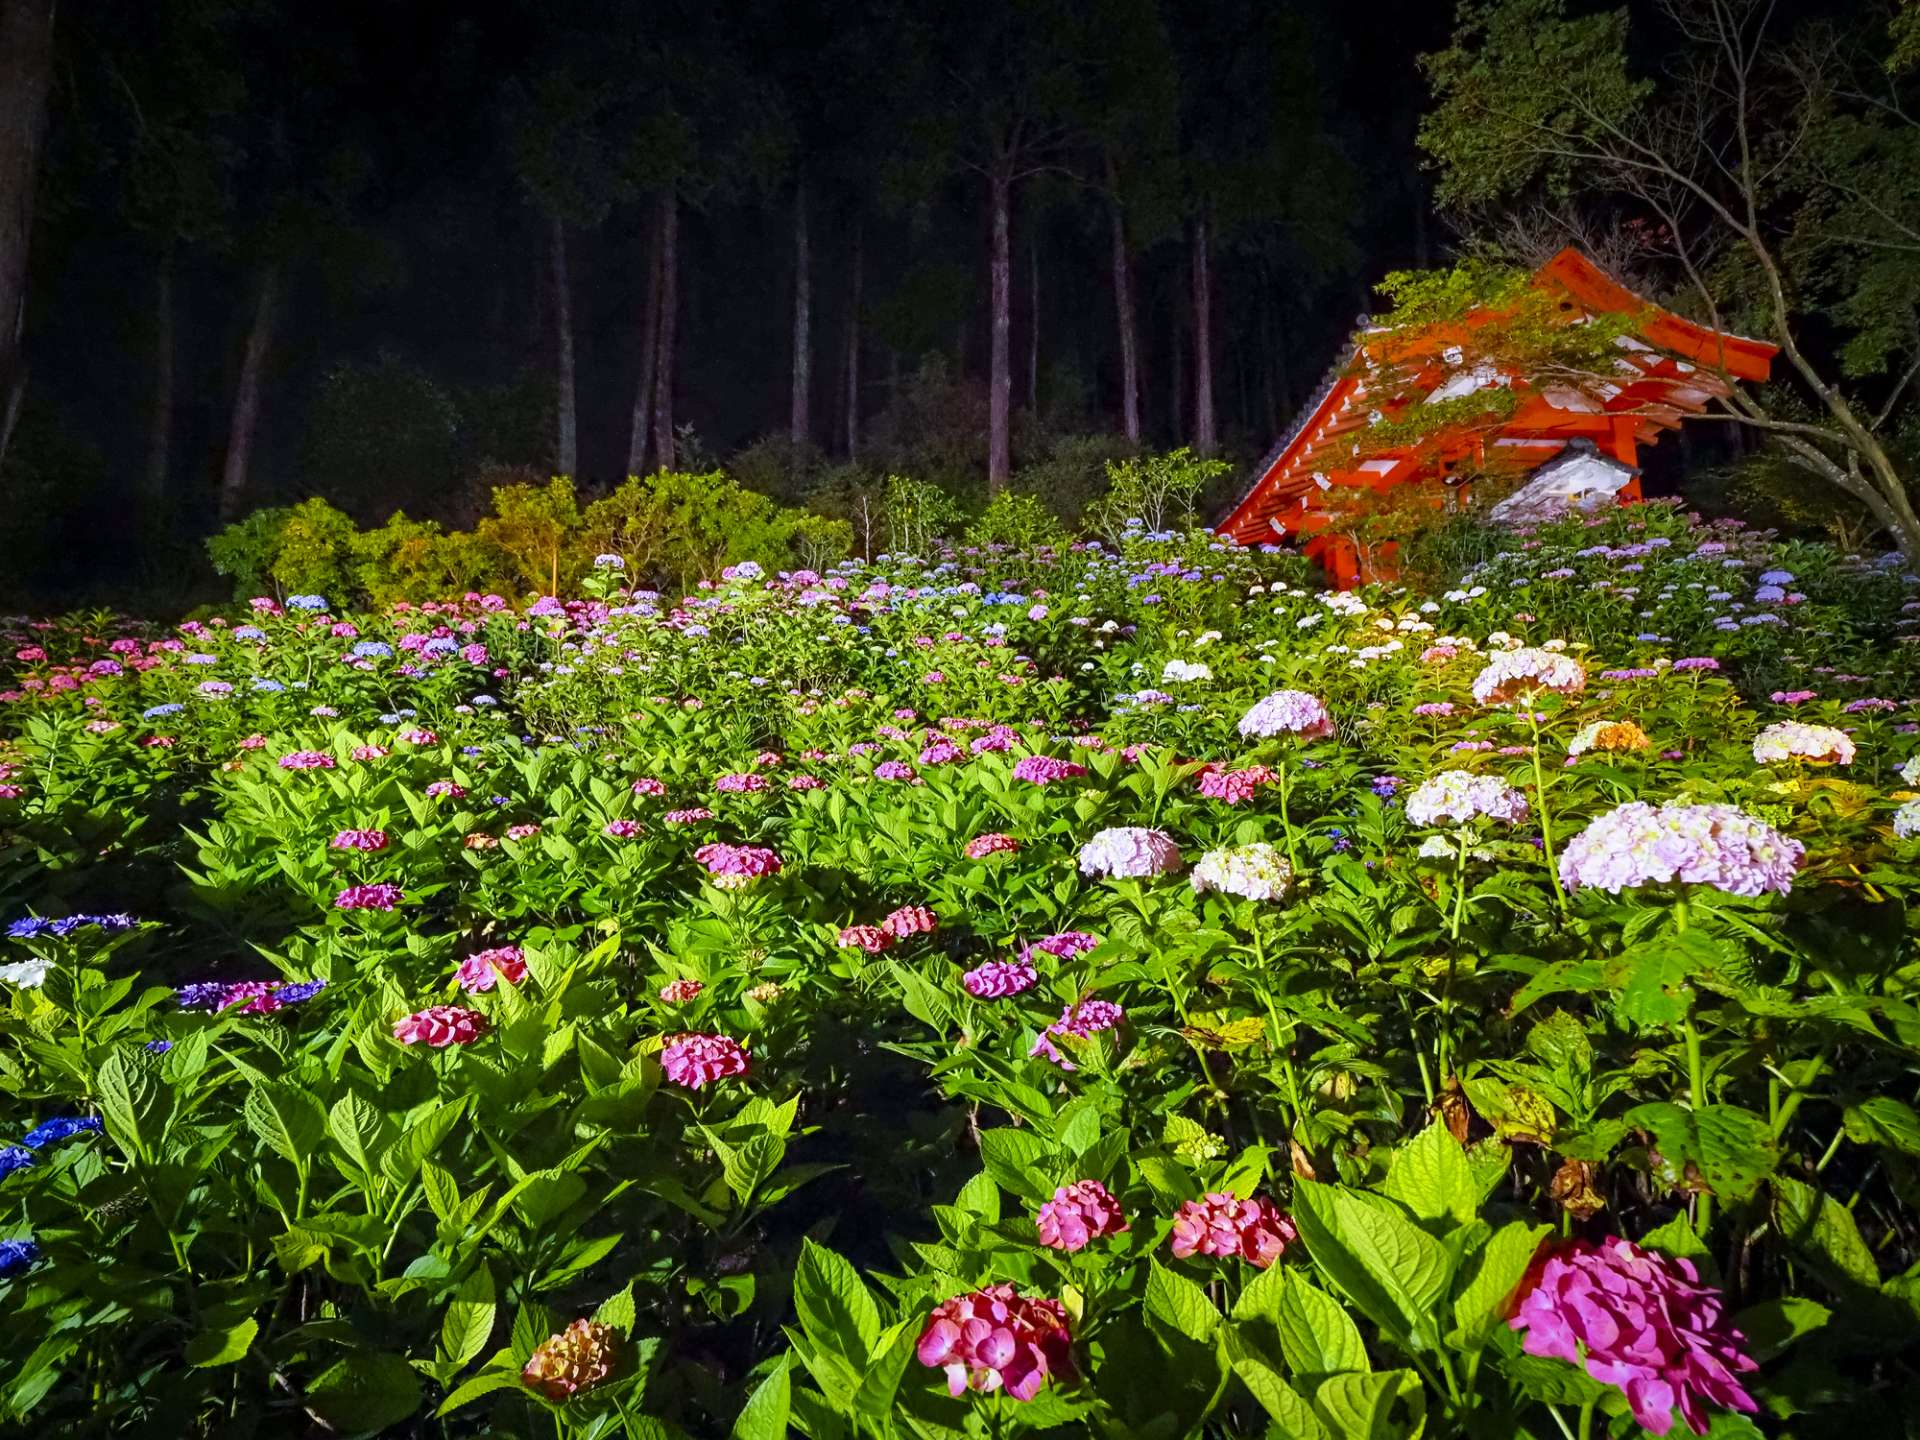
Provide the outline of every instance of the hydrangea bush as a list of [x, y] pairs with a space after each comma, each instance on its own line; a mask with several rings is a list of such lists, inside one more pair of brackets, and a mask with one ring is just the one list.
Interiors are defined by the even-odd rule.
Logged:
[[1920, 1325], [1920, 985], [1913, 906], [1920, 883], [1920, 583], [1890, 566], [1643, 507], [1508, 536], [1494, 559], [1434, 590], [1318, 591], [1292, 558], [1131, 527], [1119, 545], [945, 552], [781, 574], [746, 565], [683, 594], [606, 565], [577, 597], [470, 595], [353, 614], [312, 593], [169, 627], [100, 615], [5, 622], [0, 694], [0, 1419], [24, 1433], [714, 1437], [1279, 1436], [1286, 1440], [1874, 1432], [1911, 1403]]

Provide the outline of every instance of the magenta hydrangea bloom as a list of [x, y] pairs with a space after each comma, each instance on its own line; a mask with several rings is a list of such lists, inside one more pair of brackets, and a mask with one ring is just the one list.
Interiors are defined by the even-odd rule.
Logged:
[[335, 901], [335, 907], [344, 910], [373, 910], [392, 911], [405, 894], [399, 885], [388, 883], [375, 884], [350, 886], [340, 892]]
[[1507, 824], [1517, 823], [1527, 816], [1530, 807], [1524, 794], [1498, 777], [1461, 770], [1450, 770], [1433, 775], [1416, 788], [1406, 801], [1405, 814], [1411, 823], [1422, 826], [1461, 824], [1483, 817]]
[[1595, 820], [1568, 844], [1558, 863], [1562, 882], [1569, 888], [1594, 887], [1614, 893], [1633, 887], [1665, 883], [1702, 884], [1747, 898], [1770, 892], [1789, 893], [1805, 847], [1731, 805], [1629, 802]]
[[1083, 874], [1094, 877], [1149, 878], [1177, 871], [1181, 867], [1182, 859], [1176, 842], [1162, 831], [1140, 827], [1118, 827], [1101, 831], [1083, 846], [1079, 858], [1079, 866]]
[[1304, 740], [1323, 738], [1333, 733], [1333, 722], [1324, 704], [1309, 692], [1287, 689], [1271, 693], [1254, 704], [1238, 722], [1238, 733], [1247, 738], [1268, 738], [1285, 735]]
[[389, 837], [383, 829], [348, 829], [338, 832], [330, 843], [330, 848], [368, 852], [384, 850], [388, 847]]
[[707, 821], [714, 818], [711, 810], [704, 807], [692, 807], [667, 811], [661, 817], [664, 823], [675, 824], [689, 824]]
[[971, 1390], [989, 1393], [1000, 1391], [1021, 1402], [1032, 1400], [1049, 1381], [1071, 1382], [1075, 1377], [1066, 1311], [1057, 1300], [1021, 1296], [1011, 1284], [999, 1284], [945, 1301], [933, 1311], [915, 1349], [921, 1364], [944, 1370], [950, 1394], [956, 1398]]
[[1587, 676], [1582, 666], [1565, 654], [1545, 649], [1527, 647], [1496, 653], [1474, 681], [1471, 692], [1480, 704], [1505, 704], [1515, 699], [1544, 692], [1572, 695], [1584, 691]]
[[1029, 1058], [1045, 1058], [1067, 1072], [1079, 1068], [1054, 1045], [1052, 1037], [1062, 1035], [1083, 1039], [1119, 1026], [1125, 1017], [1122, 1007], [1116, 1003], [1091, 997], [1066, 1006], [1060, 1018], [1039, 1035], [1029, 1053]]
[[934, 911], [924, 906], [904, 906], [892, 912], [880, 922], [880, 929], [896, 939], [905, 939], [916, 934], [931, 933], [938, 926], [938, 919]]
[[873, 772], [874, 778], [882, 781], [899, 782], [909, 782], [917, 780], [917, 774], [913, 766], [904, 761], [888, 760], [875, 765]]
[[967, 758], [967, 752], [952, 740], [943, 736], [933, 740], [922, 749], [919, 755], [919, 764], [927, 766], [935, 766], [960, 762]]
[[968, 842], [964, 851], [966, 859], [979, 860], [995, 854], [1018, 852], [1021, 843], [1012, 836], [998, 832], [990, 832], [976, 837]]
[[671, 1038], [661, 1052], [661, 1063], [667, 1078], [675, 1084], [697, 1090], [720, 1079], [745, 1073], [749, 1063], [747, 1051], [737, 1042], [723, 1035], [690, 1033]]
[[393, 1033], [396, 1040], [408, 1045], [423, 1044], [435, 1049], [471, 1043], [487, 1033], [489, 1023], [485, 1016], [474, 1010], [458, 1006], [436, 1005], [407, 1016], [394, 1024]]
[[1031, 755], [1020, 758], [1012, 768], [1012, 779], [1042, 786], [1065, 780], [1083, 777], [1088, 773], [1084, 765], [1043, 755]]
[[1019, 957], [1024, 961], [1029, 961], [1034, 953], [1038, 952], [1063, 960], [1069, 960], [1096, 948], [1100, 943], [1097, 937], [1086, 932], [1068, 931], [1048, 935], [1023, 947]]
[[455, 978], [460, 987], [469, 993], [484, 993], [492, 990], [500, 978], [516, 986], [523, 982], [528, 971], [522, 950], [516, 946], [503, 946], [484, 950], [464, 958], [456, 969]]
[[1036, 1218], [1041, 1245], [1071, 1253], [1083, 1249], [1094, 1240], [1126, 1231], [1130, 1228], [1116, 1198], [1098, 1181], [1086, 1179], [1056, 1189], [1051, 1200], [1041, 1205]]
[[1023, 993], [1037, 985], [1038, 973], [1031, 964], [1018, 961], [990, 961], [962, 975], [962, 984], [968, 993], [979, 999], [993, 999], [1006, 998]]
[[283, 770], [298, 771], [336, 768], [337, 763], [334, 757], [326, 752], [309, 750], [292, 752], [279, 758], [277, 763]]
[[764, 791], [768, 788], [768, 780], [763, 776], [749, 772], [721, 774], [714, 779], [713, 787], [717, 792], [728, 793], [748, 793]]
[[1256, 796], [1260, 786], [1275, 778], [1268, 767], [1256, 765], [1238, 770], [1209, 769], [1198, 777], [1198, 792], [1204, 798], [1218, 800], [1230, 806], [1248, 802]]
[[1525, 1352], [1583, 1366], [1596, 1381], [1619, 1388], [1626, 1396], [1637, 1424], [1658, 1437], [1670, 1431], [1676, 1407], [1693, 1433], [1704, 1436], [1710, 1427], [1702, 1402], [1753, 1415], [1759, 1407], [1736, 1377], [1759, 1367], [1745, 1349], [1745, 1337], [1728, 1322], [1721, 1293], [1702, 1284], [1690, 1260], [1663, 1257], [1616, 1236], [1598, 1244], [1576, 1240], [1548, 1247], [1527, 1276], [1509, 1328], [1523, 1332]]
[[694, 858], [708, 871], [712, 883], [721, 889], [738, 889], [750, 884], [755, 880], [779, 872], [782, 868], [781, 858], [775, 851], [762, 847], [716, 843], [710, 843], [696, 849]]
[[1265, 1196], [1241, 1200], [1228, 1193], [1208, 1193], [1202, 1200], [1184, 1202], [1174, 1218], [1170, 1244], [1175, 1257], [1186, 1258], [1196, 1254], [1218, 1257], [1237, 1256], [1261, 1269], [1270, 1267], [1298, 1237], [1294, 1223]]
[[642, 828], [638, 821], [630, 819], [616, 819], [608, 822], [603, 828], [603, 833], [607, 838], [622, 839], [631, 839], [642, 833]]
[[662, 781], [651, 777], [642, 777], [632, 782], [631, 790], [633, 794], [638, 795], [656, 797], [664, 795], [666, 791], [666, 786]]
[[857, 948], [872, 954], [880, 953], [891, 947], [894, 937], [879, 926], [862, 924], [843, 927], [838, 934], [837, 943], [840, 948]]

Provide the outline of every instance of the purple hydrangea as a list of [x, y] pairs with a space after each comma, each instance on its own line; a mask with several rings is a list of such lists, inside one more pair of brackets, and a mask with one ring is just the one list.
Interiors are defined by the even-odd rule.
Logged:
[[1324, 704], [1316, 697], [1306, 692], [1288, 689], [1271, 693], [1254, 704], [1238, 722], [1238, 733], [1247, 738], [1269, 738], [1286, 734], [1304, 740], [1323, 738], [1333, 733], [1333, 722]]
[[1083, 846], [1078, 860], [1082, 873], [1089, 876], [1110, 876], [1116, 878], [1149, 878], [1176, 871], [1181, 867], [1182, 859], [1176, 842], [1162, 831], [1141, 827], [1120, 827], [1102, 830]]
[[1629, 802], [1595, 820], [1568, 844], [1558, 863], [1561, 879], [1568, 888], [1594, 887], [1613, 893], [1646, 885], [1673, 883], [1708, 885], [1734, 895], [1749, 896], [1789, 892], [1805, 847], [1731, 805]]

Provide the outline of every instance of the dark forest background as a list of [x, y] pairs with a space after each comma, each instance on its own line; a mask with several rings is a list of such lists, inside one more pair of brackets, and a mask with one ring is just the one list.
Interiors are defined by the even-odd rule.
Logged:
[[[44, 591], [178, 576], [198, 537], [250, 508], [320, 493], [367, 523], [395, 510], [465, 524], [498, 478], [572, 472], [588, 490], [642, 470], [720, 464], [785, 500], [896, 469], [968, 494], [1038, 465], [1054, 488], [1097, 484], [1106, 455], [1180, 445], [1242, 459], [1261, 450], [1313, 387], [1385, 270], [1428, 262], [1434, 241], [1413, 137], [1426, 95], [1415, 56], [1446, 39], [1445, 7], [1238, 0], [920, 0], [500, 3], [250, 0], [70, 1], [58, 9], [27, 286], [20, 401], [0, 476], [12, 577]], [[993, 396], [996, 309], [1002, 318], [1004, 423]], [[996, 211], [1006, 238], [996, 285]]]

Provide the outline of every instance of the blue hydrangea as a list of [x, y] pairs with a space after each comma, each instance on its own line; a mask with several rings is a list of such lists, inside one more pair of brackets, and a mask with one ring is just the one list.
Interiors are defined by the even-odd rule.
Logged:
[[389, 658], [393, 653], [392, 647], [385, 642], [369, 640], [364, 640], [353, 645], [350, 653], [357, 658]]
[[174, 1042], [168, 1039], [157, 1039], [147, 1043], [144, 1048], [150, 1054], [163, 1055], [173, 1048]]
[[232, 632], [233, 638], [248, 640], [260, 640], [265, 638], [265, 631], [256, 626], [248, 625], [235, 628]]
[[40, 1247], [32, 1239], [0, 1241], [0, 1278], [7, 1278], [20, 1273], [31, 1267], [40, 1257]]
[[422, 655], [439, 657], [456, 653], [459, 647], [453, 639], [446, 637], [437, 637], [427, 640], [421, 647]]
[[256, 692], [267, 693], [283, 693], [286, 688], [283, 683], [266, 677], [252, 677], [251, 686]]
[[10, 1145], [0, 1149], [0, 1179], [18, 1170], [33, 1166], [36, 1162], [36, 1158], [32, 1151], [17, 1145]]
[[79, 1134], [99, 1132], [103, 1125], [98, 1117], [57, 1117], [43, 1122], [24, 1136], [21, 1143], [30, 1150], [36, 1150], [71, 1138]]
[[274, 994], [273, 998], [285, 1006], [304, 1002], [312, 998], [325, 988], [326, 983], [323, 979], [286, 984], [280, 987]]
[[287, 608], [308, 611], [321, 611], [328, 608], [328, 603], [324, 596], [316, 595], [296, 595], [288, 598], [286, 602]]
[[148, 719], [160, 718], [178, 713], [184, 709], [184, 705], [179, 703], [165, 703], [148, 708], [142, 712], [143, 718]]

